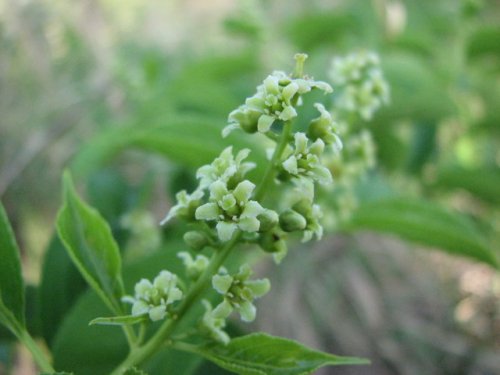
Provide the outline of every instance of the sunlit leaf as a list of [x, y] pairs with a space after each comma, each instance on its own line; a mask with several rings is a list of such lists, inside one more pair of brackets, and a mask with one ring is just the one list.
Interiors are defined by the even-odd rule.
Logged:
[[196, 350], [201, 355], [223, 368], [241, 375], [296, 375], [309, 374], [321, 367], [325, 366], [348, 365], [358, 365], [369, 364], [368, 360], [351, 357], [342, 357], [310, 349], [295, 341], [283, 338], [271, 336], [263, 333], [255, 333], [234, 339], [227, 345], [218, 345]]
[[84, 278], [110, 308], [114, 311], [120, 311], [120, 299], [123, 294], [123, 286], [121, 276], [121, 257], [116, 243], [111, 233], [109, 226], [96, 210], [86, 204], [78, 197], [68, 172], [64, 177], [64, 205], [58, 214], [57, 223], [57, 230], [71, 258]]

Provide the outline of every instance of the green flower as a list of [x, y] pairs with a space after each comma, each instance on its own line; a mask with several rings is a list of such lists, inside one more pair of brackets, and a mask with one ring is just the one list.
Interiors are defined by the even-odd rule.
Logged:
[[321, 208], [318, 204], [313, 204], [310, 200], [303, 199], [292, 206], [292, 210], [298, 214], [300, 214], [305, 220], [305, 228], [303, 229], [303, 233], [302, 242], [306, 242], [311, 240], [315, 235], [317, 240], [321, 240], [323, 233], [323, 228], [321, 224], [320, 225], [320, 220], [323, 215]]
[[310, 139], [314, 141], [320, 139], [326, 144], [332, 144], [334, 148], [338, 153], [342, 148], [342, 143], [338, 135], [334, 131], [334, 122], [331, 115], [325, 108], [321, 103], [317, 103], [313, 105], [321, 112], [319, 117], [312, 120], [309, 125], [307, 134]]
[[257, 216], [267, 211], [258, 202], [250, 199], [256, 185], [247, 180], [242, 181], [236, 186], [234, 190], [229, 190], [224, 182], [219, 180], [210, 185], [210, 195], [209, 202], [199, 207], [196, 211], [195, 215], [197, 220], [213, 221], [217, 221], [216, 228], [219, 239], [224, 242], [229, 241], [237, 229], [247, 232], [257, 232], [261, 226]]
[[172, 207], [165, 218], [160, 222], [160, 225], [164, 225], [166, 223], [174, 217], [179, 217], [183, 219], [189, 220], [193, 219], [195, 210], [198, 208], [201, 203], [204, 193], [202, 190], [195, 190], [190, 196], [184, 189], [176, 194], [177, 204]]
[[[257, 132], [265, 133], [269, 131], [274, 123], [278, 121], [289, 121], [297, 116], [297, 112], [296, 107], [299, 102], [300, 96], [311, 91], [313, 89], [318, 89], [327, 93], [333, 92], [331, 86], [324, 82], [314, 80], [304, 77], [295, 77], [293, 78], [282, 71], [275, 71], [265, 79], [261, 85], [257, 87], [257, 91], [253, 96], [246, 99], [245, 104], [230, 113], [228, 119], [229, 125], [223, 129], [223, 137], [227, 136], [232, 130], [240, 128], [246, 132], [251, 133]], [[297, 64], [303, 64], [304, 57], [301, 61], [297, 60]]]
[[254, 299], [262, 296], [268, 292], [270, 288], [270, 283], [268, 279], [252, 280], [248, 280], [252, 273], [249, 266], [246, 264], [240, 267], [238, 274], [232, 276], [226, 273], [218, 274], [212, 277], [212, 285], [217, 292], [224, 296], [224, 300], [213, 310], [213, 315], [218, 318], [226, 319], [234, 309], [239, 312], [240, 316], [243, 321], [250, 322], [254, 320], [256, 315], [256, 308], [252, 303]]
[[302, 176], [304, 177], [308, 177], [322, 184], [330, 184], [333, 180], [330, 171], [321, 164], [320, 157], [324, 150], [325, 143], [319, 138], [311, 144], [304, 133], [299, 132], [295, 134], [295, 147], [287, 152], [285, 155], [286, 159], [282, 163], [282, 167], [284, 171], [293, 177], [297, 178]]
[[136, 284], [134, 289], [135, 293], [135, 297], [127, 296], [122, 299], [125, 302], [132, 303], [132, 315], [136, 316], [148, 314], [152, 321], [156, 321], [164, 319], [167, 314], [168, 306], [181, 299], [183, 295], [182, 291], [176, 286], [177, 282], [177, 276], [169, 271], [162, 270], [152, 283], [146, 279], [142, 279]]
[[202, 304], [203, 304], [205, 308], [205, 312], [202, 318], [201, 325], [202, 323], [202, 330], [206, 332], [210, 338], [225, 345], [226, 345], [230, 342], [230, 338], [228, 334], [223, 330], [225, 328], [226, 324], [225, 318], [217, 317], [213, 312], [212, 306], [208, 300], [202, 300]]
[[234, 185], [242, 180], [246, 173], [255, 167], [255, 163], [249, 162], [243, 162], [243, 160], [247, 158], [250, 152], [250, 149], [244, 149], [238, 152], [236, 159], [233, 155], [232, 147], [230, 146], [223, 150], [219, 157], [216, 158], [211, 164], [200, 167], [195, 175], [200, 181], [200, 188], [205, 188], [214, 182], [219, 180], [229, 184], [230, 185]]
[[357, 113], [365, 120], [371, 120], [374, 114], [381, 106], [389, 103], [389, 87], [383, 76], [378, 55], [371, 52], [360, 52], [341, 57], [337, 57], [333, 59], [331, 69], [329, 73], [330, 79], [338, 89], [336, 97], [334, 99], [334, 104], [339, 110], [352, 113]]
[[198, 255], [194, 258], [187, 252], [180, 252], [176, 255], [182, 259], [185, 267], [187, 276], [192, 279], [195, 280], [202, 274], [209, 264], [209, 259], [203, 255]]

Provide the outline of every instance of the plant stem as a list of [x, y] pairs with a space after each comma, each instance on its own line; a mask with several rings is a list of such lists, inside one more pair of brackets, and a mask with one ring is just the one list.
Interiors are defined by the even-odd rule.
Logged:
[[254, 198], [256, 201], [260, 201], [263, 197], [267, 190], [268, 186], [273, 180], [276, 166], [281, 157], [284, 150], [290, 139], [292, 127], [292, 121], [286, 121], [283, 126], [283, 130], [279, 141], [273, 154], [271, 161], [270, 161], [259, 185], [256, 191]]
[[39, 367], [43, 372], [50, 373], [54, 373], [56, 372], [50, 363], [49, 359], [47, 358], [45, 354], [34, 340], [24, 328], [20, 333], [16, 335], [23, 345], [27, 347], [31, 353], [35, 361]]
[[[217, 273], [219, 269], [227, 258], [231, 251], [238, 243], [241, 237], [241, 233], [239, 230], [228, 243], [214, 253], [208, 266], [200, 277], [190, 288], [177, 310], [174, 311], [171, 319], [167, 320], [159, 329], [143, 346], [137, 347], [132, 347], [131, 351], [127, 357], [110, 375], [122, 375], [126, 370], [142, 363], [152, 356], [159, 348], [163, 346], [180, 321], [185, 317], [187, 312], [198, 299], [203, 292], [211, 285], [210, 281], [213, 275]], [[280, 161], [283, 152], [290, 139], [292, 127], [292, 122], [287, 120], [284, 124], [282, 133], [279, 142], [274, 151], [272, 158], [258, 187], [255, 194], [254, 199], [260, 201], [268, 190], [268, 185], [273, 181], [276, 164]]]

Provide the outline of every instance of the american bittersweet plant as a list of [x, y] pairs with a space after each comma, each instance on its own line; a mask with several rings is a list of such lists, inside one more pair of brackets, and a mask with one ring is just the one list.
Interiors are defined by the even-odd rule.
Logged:
[[[230, 254], [240, 251], [242, 246], [253, 245], [272, 255], [278, 265], [286, 255], [289, 236], [299, 237], [302, 242], [322, 239], [322, 206], [315, 199], [319, 184], [328, 188], [333, 182], [332, 172], [323, 161], [324, 157], [331, 158], [341, 152], [342, 144], [334, 119], [321, 103], [313, 104], [319, 115], [310, 119], [306, 131], [297, 131], [294, 123], [302, 108], [302, 97], [317, 90], [327, 95], [334, 91], [328, 83], [314, 80], [304, 73], [305, 54], [297, 54], [294, 73], [275, 71], [266, 78], [251, 97], [229, 114], [229, 123], [222, 133], [224, 137], [232, 131], [240, 131], [268, 139], [268, 162], [259, 181], [251, 181], [246, 174], [257, 166], [251, 159], [251, 149], [236, 150], [229, 144], [211, 164], [200, 167], [196, 174], [198, 185], [193, 191], [179, 191], [175, 203], [160, 224], [166, 225], [175, 220], [187, 222], [189, 230], [182, 235], [189, 252], [184, 249], [177, 254], [185, 266], [185, 278], [171, 271], [167, 263], [153, 280], [139, 279], [131, 291], [125, 290], [122, 278], [120, 251], [105, 220], [78, 196], [69, 173], [64, 175], [64, 204], [57, 218], [58, 233], [70, 257], [84, 278], [108, 308], [109, 315], [95, 318], [89, 324], [118, 326], [127, 338], [129, 353], [110, 374], [115, 375], [142, 373], [140, 367], [161, 349], [169, 348], [199, 355], [230, 371], [240, 374], [309, 374], [325, 365], [367, 364], [367, 360], [351, 357], [342, 357], [310, 349], [295, 341], [259, 333], [232, 338], [226, 330], [226, 320], [232, 315], [239, 316], [243, 322], [253, 322], [257, 313], [255, 300], [265, 296], [271, 287], [269, 280], [254, 278], [251, 264], [243, 263], [234, 270], [226, 264]], [[6, 218], [2, 211], [2, 261], [0, 265], [0, 319], [31, 351], [43, 373], [55, 373], [50, 361], [29, 336], [24, 323], [22, 281], [20, 277], [16, 246]], [[373, 87], [363, 87], [360, 96], [348, 89], [349, 98], [340, 99], [346, 109], [358, 109], [362, 118], [369, 117], [382, 103], [374, 102], [380, 92], [386, 89], [380, 76], [372, 75]], [[190, 313], [197, 309], [202, 312], [188, 328], [182, 324]], [[279, 199], [270, 202], [265, 196], [274, 189], [279, 189]], [[355, 67], [343, 76], [349, 76]]]

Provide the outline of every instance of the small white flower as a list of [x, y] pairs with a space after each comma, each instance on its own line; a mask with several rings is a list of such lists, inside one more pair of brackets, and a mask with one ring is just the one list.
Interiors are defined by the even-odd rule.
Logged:
[[211, 164], [200, 167], [195, 175], [200, 181], [200, 188], [205, 188], [214, 182], [220, 180], [226, 183], [232, 180], [241, 181], [246, 173], [255, 167], [255, 163], [251, 162], [244, 162], [250, 153], [250, 149], [244, 149], [238, 152], [238, 154], [234, 158], [232, 147], [230, 146], [225, 149], [222, 152]]
[[205, 312], [202, 318], [202, 326], [207, 332], [212, 339], [225, 345], [226, 345], [230, 342], [230, 338], [228, 334], [223, 330], [225, 328], [226, 324], [225, 318], [221, 318], [214, 314], [212, 307], [209, 301], [205, 300], [202, 300], [202, 304], [203, 304], [205, 308]]
[[167, 314], [168, 306], [181, 299], [183, 295], [182, 291], [176, 286], [177, 282], [177, 276], [171, 272], [163, 270], [153, 281], [153, 283], [146, 279], [142, 279], [135, 285], [134, 289], [135, 293], [134, 297], [128, 296], [123, 297], [121, 301], [132, 304], [132, 315], [136, 316], [148, 314], [151, 321], [156, 321], [164, 319]]
[[289, 149], [285, 154], [285, 159], [281, 164], [284, 170], [290, 175], [295, 178], [303, 177], [307, 177], [326, 185], [332, 183], [332, 178], [331, 173], [327, 168], [322, 165], [320, 158], [321, 154], [323, 153], [325, 144], [320, 138], [310, 144], [308, 138], [304, 133], [299, 132], [295, 134], [295, 146], [293, 149]]
[[248, 280], [252, 273], [249, 266], [246, 264], [240, 267], [238, 274], [232, 276], [228, 274], [218, 274], [212, 277], [212, 284], [215, 290], [220, 294], [224, 296], [224, 300], [213, 310], [213, 315], [218, 318], [223, 319], [227, 318], [233, 310], [238, 311], [243, 321], [250, 322], [254, 320], [256, 315], [256, 309], [252, 302], [256, 298], [258, 298], [266, 294], [270, 288], [270, 283], [268, 279]]
[[176, 194], [177, 204], [172, 207], [165, 218], [160, 222], [160, 225], [163, 225], [173, 218], [176, 217], [180, 217], [186, 219], [191, 219], [196, 209], [200, 204], [204, 194], [203, 190], [195, 190], [192, 194], [188, 194], [184, 189]]
[[219, 239], [224, 242], [229, 241], [237, 229], [247, 232], [257, 232], [260, 227], [260, 223], [256, 216], [266, 211], [258, 202], [250, 199], [256, 185], [247, 180], [240, 182], [233, 190], [229, 190], [224, 182], [219, 180], [210, 185], [210, 195], [209, 202], [199, 207], [196, 211], [195, 215], [197, 220], [213, 221], [217, 221], [216, 228]]

